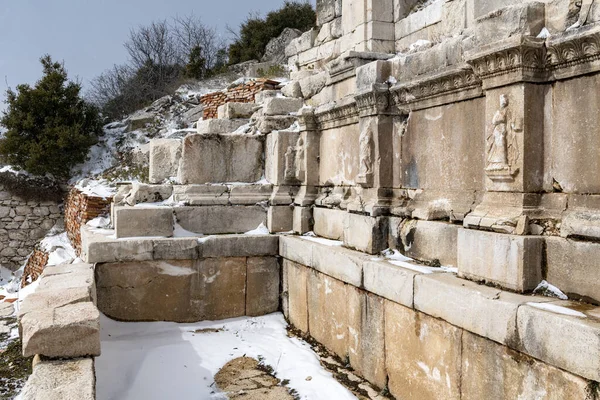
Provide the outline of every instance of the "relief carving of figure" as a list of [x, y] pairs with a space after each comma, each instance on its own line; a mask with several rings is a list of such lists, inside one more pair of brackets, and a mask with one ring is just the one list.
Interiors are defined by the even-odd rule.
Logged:
[[507, 95], [500, 95], [500, 107], [493, 117], [492, 122], [493, 129], [491, 134], [487, 136], [487, 162], [486, 173], [493, 179], [497, 178], [503, 180], [511, 178], [519, 171], [512, 168], [519, 157], [518, 151], [516, 133], [522, 131], [522, 119], [512, 120], [509, 111], [509, 101]]
[[367, 177], [372, 174], [373, 168], [373, 133], [371, 129], [367, 128], [361, 133], [359, 141], [359, 154], [360, 158], [359, 177]]
[[287, 181], [295, 179], [296, 175], [296, 154], [297, 152], [295, 146], [288, 146], [287, 150], [284, 157], [285, 157], [284, 178]]
[[304, 181], [304, 165], [305, 149], [304, 140], [299, 136], [296, 146], [295, 151], [295, 165], [294, 178], [299, 181]]

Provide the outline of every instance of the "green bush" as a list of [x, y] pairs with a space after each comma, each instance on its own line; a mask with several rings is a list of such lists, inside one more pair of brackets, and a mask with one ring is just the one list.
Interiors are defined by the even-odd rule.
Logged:
[[66, 71], [63, 65], [53, 61], [48, 54], [40, 59], [43, 69], [43, 76], [32, 89], [27, 83], [17, 86], [16, 92], [8, 89], [6, 102], [8, 107], [0, 120], [0, 123], [8, 130], [0, 141], [0, 152], [8, 163], [21, 168], [35, 175], [43, 175], [50, 174], [56, 178], [63, 179], [68, 178], [72, 167], [85, 161], [90, 146], [94, 144], [102, 130], [98, 110], [80, 97], [81, 85], [68, 80]]
[[316, 14], [311, 4], [307, 2], [291, 1], [285, 1], [284, 6], [278, 10], [268, 13], [265, 19], [253, 16], [248, 17], [244, 23], [242, 23], [237, 39], [229, 47], [229, 64], [232, 65], [251, 60], [260, 60], [264, 54], [266, 46], [270, 40], [279, 36], [285, 28], [292, 28], [305, 31], [315, 26], [316, 20]]

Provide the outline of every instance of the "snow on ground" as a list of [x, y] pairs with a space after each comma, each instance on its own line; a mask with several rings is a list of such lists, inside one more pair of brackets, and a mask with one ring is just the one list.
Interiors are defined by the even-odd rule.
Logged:
[[[244, 356], [261, 360], [273, 367], [275, 375], [281, 380], [289, 379], [289, 387], [297, 390], [300, 399], [313, 400], [356, 400], [355, 396], [334, 379], [331, 374], [322, 368], [315, 353], [300, 339], [287, 337], [285, 320], [280, 312], [256, 318], [239, 318], [213, 322], [204, 322], [193, 324], [181, 324], [160, 322], [148, 323], [126, 323], [114, 321], [102, 315], [101, 320], [102, 355], [96, 359], [97, 400], [197, 399], [204, 400], [227, 398], [214, 387], [214, 375], [230, 360]], [[220, 332], [198, 332], [207, 329], [216, 329]]]

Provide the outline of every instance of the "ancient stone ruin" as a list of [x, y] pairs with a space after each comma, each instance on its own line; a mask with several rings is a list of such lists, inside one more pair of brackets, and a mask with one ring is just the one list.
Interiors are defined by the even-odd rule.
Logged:
[[[218, 117], [199, 121], [197, 131], [181, 139], [160, 139], [150, 145], [150, 183], [123, 185], [113, 200], [110, 230], [81, 225], [82, 264], [45, 269], [38, 289], [19, 311], [25, 355], [39, 355], [22, 399], [95, 398], [94, 357], [100, 355], [99, 311], [120, 321], [165, 321], [186, 322], [263, 315], [281, 310], [292, 325], [350, 364], [355, 374], [397, 399], [590, 399], [600, 397], [600, 276], [597, 271], [600, 252], [600, 96], [600, 4], [592, 0], [515, 1], [511, 0], [317, 0], [318, 27], [297, 38], [286, 48], [292, 79], [283, 89], [258, 92], [253, 103], [230, 102], [219, 107]], [[546, 280], [562, 290], [553, 298], [541, 282]]]

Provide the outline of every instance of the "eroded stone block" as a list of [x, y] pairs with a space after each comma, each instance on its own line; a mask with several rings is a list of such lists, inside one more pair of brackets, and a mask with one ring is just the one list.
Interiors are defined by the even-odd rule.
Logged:
[[350, 213], [346, 213], [344, 223], [344, 244], [349, 247], [371, 254], [376, 254], [387, 248], [388, 228], [388, 219], [384, 217], [373, 217]]
[[206, 119], [198, 122], [197, 129], [197, 134], [205, 134], [209, 135], [218, 134], [225, 134], [235, 132], [239, 128], [249, 122], [247, 119]]
[[177, 172], [179, 167], [179, 163], [181, 156], [181, 148], [182, 142], [178, 139], [154, 139], [150, 141], [149, 168], [149, 181], [152, 183], [161, 183], [165, 180], [177, 176]]
[[173, 235], [173, 209], [170, 207], [114, 207], [116, 238], [141, 237], [169, 237]]
[[217, 234], [223, 234], [244, 233], [255, 229], [261, 224], [266, 224], [266, 210], [259, 206], [206, 206], [202, 207], [178, 207], [174, 208], [175, 214], [178, 222], [185, 230], [196, 233], [208, 235]]
[[289, 232], [293, 230], [293, 214], [294, 208], [288, 205], [282, 206], [273, 206], [269, 207], [267, 218], [267, 227], [271, 233], [285, 232]]
[[51, 309], [44, 309], [31, 312], [25, 315], [20, 321], [23, 344], [23, 356], [28, 357], [38, 354], [54, 358], [71, 358], [100, 355], [100, 337], [99, 314], [98, 310], [92, 302], [82, 302]]
[[257, 107], [255, 103], [241, 103], [232, 102], [224, 104], [218, 107], [218, 119], [249, 119], [255, 111]]
[[197, 238], [169, 238], [167, 239], [157, 239], [153, 240], [153, 260], [192, 260], [198, 258], [198, 242]]
[[460, 351], [462, 331], [447, 323], [386, 300], [385, 305], [385, 330], [386, 366], [389, 377], [388, 387], [391, 394], [397, 398], [432, 400], [445, 399], [460, 399], [461, 355]]
[[466, 229], [460, 229], [458, 233], [458, 262], [459, 276], [478, 281], [483, 281], [497, 284], [515, 291], [522, 292], [534, 289], [542, 279], [542, 258], [543, 238], [539, 237], [510, 235]]
[[295, 98], [273, 97], [265, 100], [264, 104], [263, 109], [264, 114], [270, 116], [281, 115], [285, 115], [298, 112], [303, 106], [303, 100]]
[[281, 268], [276, 257], [251, 257], [247, 259], [247, 277], [246, 300], [246, 316], [261, 316], [275, 312], [279, 309]]

